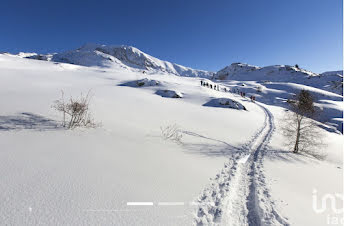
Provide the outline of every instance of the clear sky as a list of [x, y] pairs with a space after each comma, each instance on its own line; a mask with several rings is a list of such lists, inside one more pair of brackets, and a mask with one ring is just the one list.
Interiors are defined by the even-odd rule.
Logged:
[[94, 1], [86, 0], [21, 0], [2, 0], [0, 6], [0, 51], [17, 52], [21, 51], [45, 53], [50, 52], [58, 52], [77, 48], [86, 43], [113, 44], [118, 45], [122, 44], [134, 46], [155, 57], [198, 69], [216, 71], [234, 62], [243, 62], [260, 66], [279, 64], [297, 64], [301, 67], [317, 72], [329, 70], [340, 70], [343, 66], [343, 0], [201, 0], [133, 0], [115, 1], [98, 0]]

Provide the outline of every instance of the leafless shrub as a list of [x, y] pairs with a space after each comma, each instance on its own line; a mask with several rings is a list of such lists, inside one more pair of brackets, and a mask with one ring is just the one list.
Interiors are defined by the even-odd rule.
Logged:
[[73, 129], [79, 127], [85, 127], [94, 128], [98, 126], [98, 125], [93, 119], [91, 115], [90, 109], [89, 107], [91, 98], [90, 91], [85, 95], [81, 94], [80, 97], [75, 98], [71, 97], [66, 101], [64, 97], [64, 93], [62, 90], [61, 98], [55, 101], [52, 107], [57, 111], [62, 113], [62, 123], [63, 127], [65, 127], [69, 129]]
[[165, 140], [169, 140], [173, 141], [177, 143], [182, 143], [182, 136], [183, 138], [182, 132], [179, 127], [178, 125], [174, 124], [173, 125], [169, 125], [163, 128], [164, 127], [160, 127], [163, 139]]
[[322, 147], [324, 146], [322, 135], [316, 121], [312, 119], [306, 117], [301, 120], [299, 129], [298, 127], [298, 121], [300, 121], [300, 117], [294, 112], [288, 111], [285, 115], [283, 122], [283, 134], [286, 138], [286, 143], [285, 141], [286, 146], [293, 150], [294, 153], [302, 152], [310, 155], [318, 159], [322, 159], [326, 156], [322, 151]]

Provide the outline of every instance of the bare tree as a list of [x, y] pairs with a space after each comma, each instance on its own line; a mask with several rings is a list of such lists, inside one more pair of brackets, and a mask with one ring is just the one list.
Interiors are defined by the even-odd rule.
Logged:
[[166, 140], [170, 140], [180, 144], [182, 141], [181, 142], [182, 136], [183, 136], [181, 131], [178, 125], [174, 124], [173, 125], [169, 125], [163, 128], [164, 127], [160, 127], [163, 139]]
[[90, 95], [90, 91], [85, 95], [81, 94], [80, 97], [76, 98], [71, 97], [66, 101], [64, 97], [64, 93], [62, 90], [61, 98], [55, 101], [52, 107], [56, 110], [62, 113], [63, 118], [62, 123], [63, 127], [65, 127], [69, 129], [73, 129], [79, 127], [96, 127], [97, 125], [92, 118], [91, 113], [89, 108], [91, 96]]
[[312, 96], [309, 92], [305, 90], [301, 90], [293, 99], [287, 101], [290, 105], [290, 111], [287, 111], [284, 121], [283, 134], [287, 137], [288, 145], [292, 147], [294, 153], [298, 153], [301, 151], [311, 154], [316, 157], [323, 157], [316, 149], [322, 145], [322, 141], [317, 124], [313, 119], [316, 115], [316, 110], [314, 106], [314, 101]]

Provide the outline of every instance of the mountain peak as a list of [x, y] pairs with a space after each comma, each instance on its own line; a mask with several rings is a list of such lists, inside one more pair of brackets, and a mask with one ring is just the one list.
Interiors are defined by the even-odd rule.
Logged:
[[167, 73], [181, 76], [192, 77], [204, 77], [208, 78], [212, 77], [213, 73], [208, 71], [198, 70], [161, 60], [151, 56], [132, 46], [122, 45], [105, 45], [90, 43], [88, 43], [75, 50], [67, 51], [62, 53], [54, 54], [52, 58], [52, 61], [76, 64], [84, 66], [95, 66], [113, 68], [122, 68], [130, 70], [144, 70], [153, 73]]

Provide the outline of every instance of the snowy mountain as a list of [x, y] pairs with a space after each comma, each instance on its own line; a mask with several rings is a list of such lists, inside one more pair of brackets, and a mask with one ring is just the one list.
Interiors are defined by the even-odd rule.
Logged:
[[328, 72], [320, 74], [315, 73], [295, 66], [283, 65], [277, 65], [262, 67], [254, 66], [246, 64], [238, 63], [234, 63], [229, 66], [225, 67], [214, 74], [213, 79], [220, 80], [254, 81], [267, 82], [288, 82], [311, 86], [317, 88], [343, 95], [343, 80], [342, 71]]
[[[298, 79], [303, 78], [308, 78], [318, 76], [318, 74], [294, 66], [284, 65], [276, 65], [261, 67], [246, 64], [238, 63], [234, 63], [226, 67], [214, 74], [213, 78], [219, 80], [255, 80], [257, 79], [275, 81], [285, 81], [293, 79], [293, 77]], [[294, 77], [287, 76], [287, 74], [292, 76]]]
[[243, 72], [243, 74], [260, 69], [260, 67], [255, 66], [246, 64], [244, 63], [232, 63], [231, 65], [227, 66], [216, 73], [214, 74], [213, 78], [216, 79], [221, 80], [234, 79], [235, 75], [242, 74]]
[[[341, 106], [343, 98], [343, 80], [342, 71], [332, 71], [319, 74], [303, 69], [298, 66], [280, 65], [275, 65], [262, 67], [241, 63], [233, 63], [214, 74], [210, 72], [200, 70], [196, 70], [186, 67], [157, 59], [141, 51], [134, 47], [126, 46], [110, 46], [94, 44], [87, 44], [75, 50], [52, 54], [19, 53], [17, 56], [25, 58], [63, 63], [67, 64], [61, 64], [62, 67], [70, 67], [69, 64], [80, 65], [90, 67], [98, 67], [105, 70], [144, 73], [149, 74], [154, 76], [158, 74], [175, 75], [186, 77], [195, 77], [209, 79], [217, 83], [220, 83], [221, 87], [226, 87], [227, 91], [239, 90], [249, 96], [254, 96], [263, 103], [288, 108], [289, 106], [286, 101], [302, 89], [306, 89], [311, 92], [321, 113], [318, 120], [326, 124], [333, 130], [339, 132], [343, 132], [343, 111]], [[337, 102], [330, 104], [333, 101]]]
[[198, 70], [158, 59], [147, 54], [134, 47], [122, 45], [118, 46], [111, 46], [95, 44], [86, 44], [77, 49], [68, 51], [62, 53], [48, 54], [25, 53], [21, 52], [17, 56], [24, 58], [65, 63], [91, 67], [101, 67], [116, 70], [122, 69], [122, 70], [138, 72], [146, 72], [150, 74], [170, 74], [187, 77], [199, 77], [225, 81], [229, 80], [244, 81], [275, 82], [290, 82], [315, 87], [338, 94], [343, 95], [343, 71], [334, 71], [318, 74], [295, 66], [283, 65], [277, 65], [262, 67], [241, 63], [233, 63], [215, 73], [202, 70]]
[[343, 72], [342, 70], [340, 71], [333, 71], [325, 72], [321, 74], [320, 75], [324, 81], [328, 82], [327, 83], [324, 87], [324, 88], [337, 93], [343, 95]]
[[[323, 195], [343, 194], [343, 135], [336, 130], [341, 130], [343, 118], [343, 96], [298, 82], [332, 80], [340, 78], [340, 72], [330, 72], [319, 75], [308, 74], [286, 66], [274, 66], [254, 69], [247, 65], [232, 65], [236, 72], [229, 80], [210, 80], [197, 77], [167, 76], [158, 68], [165, 69], [168, 65], [130, 47], [86, 47], [54, 56], [50, 62], [50, 55], [24, 54], [20, 57], [8, 54], [0, 54], [0, 97], [0, 120], [0, 201], [0, 222], [5, 225], [69, 225], [274, 225], [328, 225], [329, 215], [342, 219], [343, 213], [336, 214], [329, 208], [316, 213], [311, 201], [316, 198], [319, 207]], [[314, 94], [317, 107], [322, 108], [324, 120], [320, 120], [320, 137], [324, 138], [325, 145], [318, 150], [326, 156], [322, 161], [304, 153], [294, 154], [285, 144], [282, 127], [284, 121], [286, 100], [300, 89], [307, 89]], [[94, 119], [101, 123], [101, 127], [70, 130], [62, 128], [62, 114], [51, 107], [61, 96], [63, 91], [67, 100], [71, 97], [78, 97], [90, 90], [92, 94], [89, 108]], [[166, 138], [166, 128], [174, 128], [180, 143]], [[103, 69], [55, 62], [52, 60], [92, 66], [100, 65]], [[337, 206], [342, 207], [342, 198], [336, 196]], [[219, 89], [201, 85], [204, 81]], [[255, 103], [249, 99], [250, 94], [256, 97]], [[238, 91], [245, 92], [247, 97], [241, 96]]]
[[168, 73], [180, 76], [193, 77], [203, 77], [210, 78], [214, 73], [202, 70], [197, 70], [187, 67], [158, 59], [147, 54], [134, 47], [122, 45], [120, 46], [110, 46], [95, 44], [87, 44], [77, 49], [51, 55], [31, 55], [27, 58], [43, 60], [48, 60], [85, 66], [96, 66], [115, 69], [123, 68], [124, 69], [134, 71], [146, 71], [149, 73]]
[[340, 71], [330, 71], [324, 72], [320, 75], [331, 76], [336, 76], [343, 77], [343, 70], [338, 70]]

